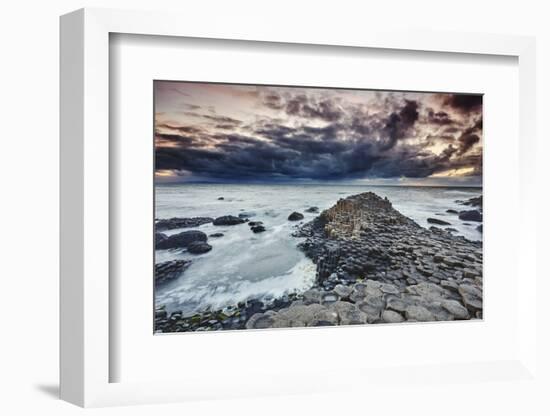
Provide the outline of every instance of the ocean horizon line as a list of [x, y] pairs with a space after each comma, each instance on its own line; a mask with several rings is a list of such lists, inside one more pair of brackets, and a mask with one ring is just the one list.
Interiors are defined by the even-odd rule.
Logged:
[[339, 187], [343, 186], [358, 187], [383, 187], [406, 188], [440, 188], [483, 189], [483, 185], [422, 185], [402, 184], [404, 185], [396, 184], [359, 184], [337, 183], [308, 183], [274, 182], [155, 182], [154, 186], [169, 186], [192, 185], [232, 185], [255, 186], [322, 186]]

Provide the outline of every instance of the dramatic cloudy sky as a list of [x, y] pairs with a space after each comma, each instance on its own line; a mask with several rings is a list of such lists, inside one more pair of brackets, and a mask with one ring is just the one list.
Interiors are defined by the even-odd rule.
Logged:
[[442, 185], [481, 185], [482, 157], [482, 98], [478, 95], [397, 92], [239, 85], [155, 81], [155, 117], [156, 181], [161, 182], [319, 182], [383, 184]]

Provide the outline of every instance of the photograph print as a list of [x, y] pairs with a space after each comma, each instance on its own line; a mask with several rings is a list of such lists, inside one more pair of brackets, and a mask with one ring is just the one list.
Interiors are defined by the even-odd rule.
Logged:
[[482, 174], [483, 139], [481, 94], [399, 91], [167, 81], [154, 81], [154, 156], [155, 162], [154, 251], [154, 333], [169, 333], [382, 324], [483, 319]]

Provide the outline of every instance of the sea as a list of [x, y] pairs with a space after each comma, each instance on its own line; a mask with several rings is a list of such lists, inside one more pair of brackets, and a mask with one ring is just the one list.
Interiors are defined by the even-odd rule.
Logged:
[[464, 206], [456, 202], [481, 195], [481, 188], [341, 185], [278, 185], [234, 184], [157, 184], [155, 188], [155, 218], [162, 219], [177, 217], [216, 217], [226, 215], [249, 214], [251, 221], [262, 221], [266, 229], [263, 233], [254, 234], [246, 224], [227, 226], [215, 226], [209, 223], [196, 228], [178, 229], [162, 232], [168, 235], [191, 229], [196, 229], [208, 234], [223, 232], [223, 237], [216, 238], [208, 237], [208, 243], [213, 247], [209, 253], [194, 255], [178, 249], [168, 250], [155, 250], [155, 263], [178, 259], [192, 260], [190, 267], [178, 278], [155, 289], [155, 303], [157, 307], [164, 306], [168, 312], [180, 311], [187, 316], [207, 310], [218, 310], [252, 298], [267, 301], [292, 293], [300, 293], [313, 286], [315, 278], [315, 266], [296, 246], [302, 239], [291, 236], [298, 224], [287, 220], [289, 214], [295, 211], [303, 213], [305, 223], [319, 214], [304, 212], [308, 207], [316, 206], [321, 211], [334, 205], [339, 199], [369, 191], [388, 198], [396, 209], [422, 226], [428, 228], [432, 225], [427, 222], [428, 217], [441, 219], [450, 223], [457, 233], [471, 240], [481, 240], [482, 236], [476, 229], [478, 223], [460, 221], [457, 215], [447, 213], [446, 209], [465, 210]]

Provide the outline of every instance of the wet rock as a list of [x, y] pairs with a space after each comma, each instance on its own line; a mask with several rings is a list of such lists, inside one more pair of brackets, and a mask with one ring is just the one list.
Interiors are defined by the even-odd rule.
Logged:
[[454, 214], [458, 214], [458, 211], [453, 209], [449, 209], [445, 211], [448, 213]]
[[349, 297], [353, 291], [354, 290], [350, 287], [340, 284], [339, 284], [334, 287], [333, 291], [343, 300], [349, 300]]
[[459, 214], [459, 219], [463, 220], [464, 221], [469, 221], [482, 222], [482, 216], [480, 212], [476, 210], [469, 210], [467, 211], [461, 211]]
[[190, 230], [169, 236], [158, 243], [156, 246], [157, 249], [185, 248], [190, 244], [194, 242], [207, 242], [207, 237], [205, 233], [200, 231]]
[[381, 283], [380, 289], [383, 293], [388, 294], [398, 294], [400, 293], [399, 289], [395, 286], [391, 284], [387, 283], [383, 283], [382, 285]]
[[483, 200], [482, 196], [478, 196], [480, 197], [474, 197], [469, 199], [465, 201], [458, 201], [463, 205], [469, 205], [469, 206], [482, 208], [483, 206]]
[[338, 295], [336, 293], [332, 292], [328, 292], [321, 295], [321, 304], [325, 306], [330, 305], [336, 302], [340, 299]]
[[472, 285], [466, 284], [459, 284], [458, 291], [462, 298], [463, 303], [470, 311], [474, 313], [477, 311], [482, 309], [482, 293], [480, 289]]
[[307, 208], [305, 211], [305, 212], [310, 213], [317, 213], [319, 212], [319, 208], [315, 206], [314, 206]]
[[321, 301], [322, 292], [316, 289], [310, 289], [303, 293], [303, 299], [304, 303], [308, 304], [313, 303], [320, 303]]
[[211, 223], [213, 220], [213, 218], [207, 217], [194, 217], [192, 218], [174, 218], [158, 220], [155, 225], [156, 230], [159, 231], [170, 230], [180, 228], [191, 228], [198, 227], [204, 224]]
[[254, 233], [260, 233], [266, 231], [266, 228], [264, 226], [260, 225], [255, 225], [257, 226], [252, 226], [251, 229]]
[[165, 234], [156, 232], [158, 233], [155, 233], [155, 246], [157, 249], [158, 244], [163, 241], [167, 239], [167, 237]]
[[418, 305], [409, 305], [405, 310], [405, 315], [408, 320], [421, 322], [434, 321], [435, 317], [429, 310], [422, 306]]
[[224, 197], [219, 197], [216, 199], [220, 200], [224, 200]]
[[212, 250], [212, 246], [205, 242], [191, 242], [187, 247], [188, 252], [194, 254], [202, 254], [208, 252]]
[[483, 232], [483, 225], [481, 224], [477, 226], [476, 229], [478, 231], [481, 233]]
[[381, 318], [383, 322], [388, 323], [399, 323], [405, 321], [405, 318], [399, 313], [392, 310], [384, 310], [381, 315]]
[[246, 329], [263, 329], [270, 328], [274, 325], [274, 320], [272, 316], [260, 313], [256, 313], [247, 321], [246, 325]]
[[399, 312], [403, 313], [409, 305], [409, 303], [405, 301], [401, 298], [395, 297], [391, 297], [387, 299], [386, 306], [389, 309]]
[[217, 218], [213, 220], [213, 225], [218, 225], [216, 226], [223, 225], [235, 225], [244, 223], [246, 221], [243, 219], [235, 216], [229, 215], [225, 215], [227, 216], [222, 216]]
[[429, 218], [428, 217], [427, 222], [431, 224], [442, 225], [451, 225], [449, 222], [434, 218]]
[[192, 261], [184, 260], [174, 260], [155, 264], [155, 284], [158, 285], [174, 279], [178, 277], [188, 268]]
[[222, 233], [213, 233], [209, 235], [209, 237], [218, 238], [222, 237], [225, 235]]
[[239, 218], [244, 219], [256, 216], [256, 214], [252, 212], [242, 212], [238, 214], [238, 216]]
[[298, 212], [294, 212], [290, 214], [288, 218], [289, 221], [299, 221], [303, 219], [304, 219], [304, 215]]
[[445, 230], [451, 232], [451, 233], [455, 233], [459, 231], [458, 230], [454, 228], [450, 227], [446, 227], [448, 228], [445, 228]]
[[469, 319], [469, 314], [467, 309], [461, 304], [455, 300], [445, 300], [441, 302], [441, 306], [447, 310], [448, 312], [452, 314], [455, 319]]
[[339, 301], [331, 305], [330, 309], [336, 312], [338, 315], [340, 325], [348, 325], [365, 324], [367, 321], [367, 315], [356, 307], [356, 306], [348, 302]]

